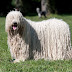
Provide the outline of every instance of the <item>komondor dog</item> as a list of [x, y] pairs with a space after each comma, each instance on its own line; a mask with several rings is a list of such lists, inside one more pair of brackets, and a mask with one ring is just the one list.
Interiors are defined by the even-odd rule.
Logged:
[[39, 60], [37, 59], [53, 60], [61, 60], [70, 58], [70, 54], [67, 52], [69, 52], [71, 48], [70, 33], [69, 27], [66, 22], [62, 21], [63, 20], [55, 19], [56, 18], [52, 19], [46, 20], [39, 22], [35, 22], [27, 19], [23, 17], [22, 13], [18, 11], [12, 11], [8, 13], [6, 17], [6, 20], [5, 29], [8, 34], [8, 46], [9, 46], [12, 58], [15, 59], [14, 62], [24, 61], [28, 59], [32, 59]]

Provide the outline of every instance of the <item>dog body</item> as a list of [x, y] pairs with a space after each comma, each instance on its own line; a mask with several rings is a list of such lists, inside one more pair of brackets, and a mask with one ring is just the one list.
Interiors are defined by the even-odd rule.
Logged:
[[16, 60], [14, 62], [24, 61], [28, 59], [32, 59], [39, 60], [37, 59], [53, 60], [62, 60], [66, 58], [68, 56], [66, 56], [68, 51], [71, 49], [70, 33], [69, 27], [66, 22], [62, 21], [63, 20], [55, 19], [56, 18], [52, 19], [46, 20], [39, 22], [35, 22], [27, 19], [23, 17], [23, 15], [18, 11], [11, 11], [6, 17], [6, 24], [5, 29], [6, 27], [6, 31], [8, 34], [8, 46], [9, 46], [12, 58]]
[[36, 10], [38, 14], [38, 15], [40, 19], [43, 15], [46, 19], [46, 11], [40, 11], [40, 8], [36, 8]]

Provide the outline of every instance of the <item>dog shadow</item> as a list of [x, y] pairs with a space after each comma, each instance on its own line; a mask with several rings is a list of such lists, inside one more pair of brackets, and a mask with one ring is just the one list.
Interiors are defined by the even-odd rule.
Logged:
[[[41, 44], [36, 31], [35, 30], [27, 21], [24, 28], [25, 31], [24, 31], [23, 30], [19, 32], [21, 33], [23, 31], [24, 33], [25, 32], [23, 36], [25, 37], [21, 37], [24, 39], [25, 43], [29, 45], [29, 59], [34, 59], [34, 55], [36, 51], [37, 52], [40, 53], [41, 51]], [[35, 51], [35, 52], [34, 53], [34, 51]]]

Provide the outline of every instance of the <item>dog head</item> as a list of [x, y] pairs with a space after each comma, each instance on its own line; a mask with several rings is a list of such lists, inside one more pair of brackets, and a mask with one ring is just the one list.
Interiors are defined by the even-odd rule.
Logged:
[[5, 31], [8, 33], [12, 34], [16, 34], [18, 32], [19, 28], [23, 26], [23, 16], [20, 11], [12, 11], [8, 13], [6, 17], [6, 18]]

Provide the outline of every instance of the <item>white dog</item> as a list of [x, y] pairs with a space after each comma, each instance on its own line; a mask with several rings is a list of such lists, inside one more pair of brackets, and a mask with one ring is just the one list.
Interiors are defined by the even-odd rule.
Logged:
[[67, 53], [70, 49], [71, 48], [70, 33], [69, 27], [66, 22], [62, 21], [63, 20], [53, 19], [46, 20], [39, 22], [35, 22], [27, 19], [23, 17], [24, 16], [20, 13], [22, 12], [16, 11], [12, 11], [8, 13], [6, 17], [6, 23], [5, 27], [6, 31], [8, 34], [8, 45], [10, 48], [11, 55], [14, 60], [15, 58], [14, 62], [24, 61], [28, 59], [32, 59], [39, 60], [37, 59], [53, 60], [61, 60], [69, 58], [69, 55], [68, 57]]

